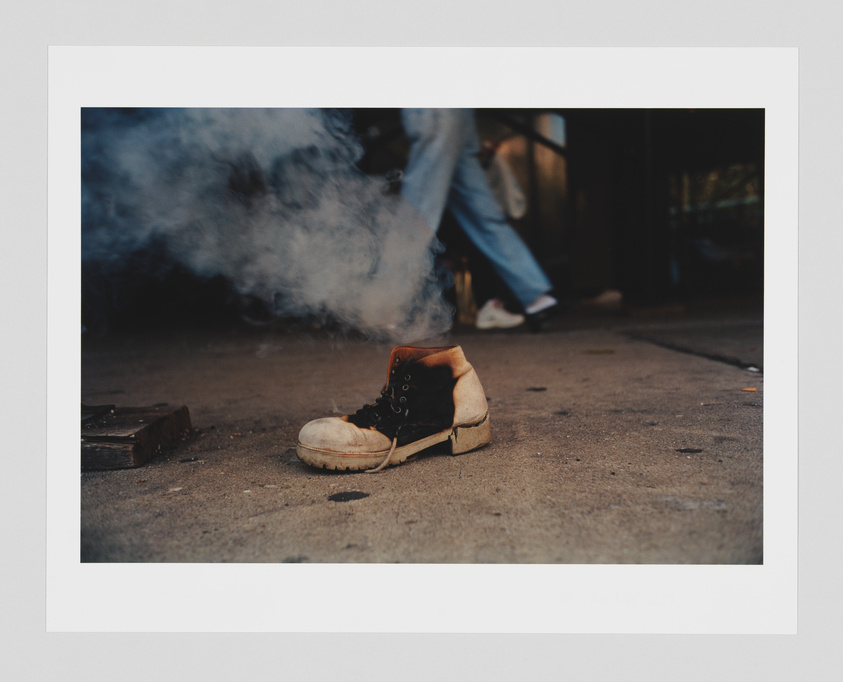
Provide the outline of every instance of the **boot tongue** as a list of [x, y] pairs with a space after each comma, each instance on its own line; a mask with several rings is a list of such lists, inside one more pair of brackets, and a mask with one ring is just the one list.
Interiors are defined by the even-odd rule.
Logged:
[[[440, 353], [446, 351], [453, 351], [460, 347], [456, 346], [430, 347], [404, 346], [394, 347], [391, 353], [390, 360], [390, 365], [402, 363], [409, 359], [415, 359]], [[397, 357], [399, 358], [399, 363], [394, 359]]]
[[394, 347], [391, 353], [387, 373], [387, 385], [392, 375], [392, 370], [404, 365], [406, 362], [448, 351], [455, 353], [461, 354], [460, 346], [428, 347], [404, 346]]
[[394, 348], [391, 353], [390, 360], [390, 365], [396, 365], [404, 362], [409, 359], [420, 357], [430, 354], [438, 349], [436, 349], [408, 346], [400, 346]]

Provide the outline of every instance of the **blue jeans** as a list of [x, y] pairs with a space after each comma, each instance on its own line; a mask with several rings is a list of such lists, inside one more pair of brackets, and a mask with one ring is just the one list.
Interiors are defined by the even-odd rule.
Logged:
[[434, 232], [438, 230], [445, 209], [450, 210], [468, 237], [488, 259], [519, 301], [525, 307], [552, 288], [551, 282], [519, 235], [508, 223], [493, 194], [477, 157], [480, 148], [473, 109], [403, 109], [402, 122], [411, 146], [401, 194], [423, 217]]

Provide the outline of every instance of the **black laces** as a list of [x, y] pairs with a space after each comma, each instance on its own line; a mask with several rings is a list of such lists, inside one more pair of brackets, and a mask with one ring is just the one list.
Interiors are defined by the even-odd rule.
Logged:
[[398, 365], [399, 359], [395, 358], [396, 365], [390, 372], [390, 377], [387, 383], [374, 403], [366, 405], [355, 412], [349, 419], [353, 423], [363, 428], [373, 427], [382, 432], [395, 432], [385, 434], [393, 438], [408, 416], [409, 399], [408, 394], [413, 387], [411, 371], [408, 363]]
[[400, 420], [401, 416], [406, 417], [407, 409], [405, 405], [406, 400], [402, 402], [400, 396], [396, 394], [395, 387], [389, 385], [382, 390], [381, 394], [374, 403], [366, 405], [356, 411], [353, 416], [353, 421], [360, 426], [367, 427], [391, 426]]

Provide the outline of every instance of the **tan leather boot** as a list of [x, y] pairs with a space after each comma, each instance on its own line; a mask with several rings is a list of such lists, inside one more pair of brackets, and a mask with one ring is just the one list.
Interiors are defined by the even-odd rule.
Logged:
[[459, 346], [432, 348], [403, 346], [392, 349], [386, 384], [375, 402], [360, 409], [352, 415], [316, 419], [303, 426], [298, 438], [297, 455], [305, 464], [326, 469], [379, 471], [388, 466], [402, 463], [423, 450], [439, 443], [449, 441], [452, 454], [461, 454], [490, 443], [491, 437], [487, 403], [484, 391], [475, 371]]

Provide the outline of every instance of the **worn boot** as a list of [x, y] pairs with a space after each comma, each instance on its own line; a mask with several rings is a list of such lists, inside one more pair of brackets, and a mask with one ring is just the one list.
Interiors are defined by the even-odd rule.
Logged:
[[448, 441], [452, 454], [460, 454], [486, 445], [491, 438], [487, 401], [479, 379], [458, 345], [440, 348], [398, 347], [391, 352], [386, 384], [377, 400], [350, 415], [317, 419], [306, 424], [300, 432], [297, 447], [297, 456], [308, 465], [329, 469], [379, 471], [385, 467], [401, 463], [430, 446]]

